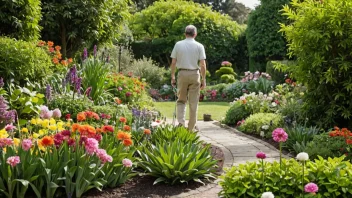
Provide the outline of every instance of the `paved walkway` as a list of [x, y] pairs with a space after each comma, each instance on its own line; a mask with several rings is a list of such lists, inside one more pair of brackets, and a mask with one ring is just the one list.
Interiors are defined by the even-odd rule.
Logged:
[[[279, 159], [279, 152], [276, 148], [269, 144], [263, 141], [253, 137], [247, 135], [240, 132], [236, 130], [225, 126], [221, 127], [221, 124], [215, 121], [209, 122], [198, 121], [197, 125], [200, 130], [199, 134], [201, 139], [207, 142], [217, 146], [221, 148], [224, 153], [225, 159], [224, 168], [226, 168], [250, 161], [258, 161], [255, 154], [259, 151], [266, 153], [267, 157], [265, 161], [273, 161]], [[218, 197], [218, 192], [220, 192], [221, 188], [217, 183], [217, 181], [214, 182], [216, 183], [207, 185], [191, 191], [172, 197], [186, 198], [214, 198]]]

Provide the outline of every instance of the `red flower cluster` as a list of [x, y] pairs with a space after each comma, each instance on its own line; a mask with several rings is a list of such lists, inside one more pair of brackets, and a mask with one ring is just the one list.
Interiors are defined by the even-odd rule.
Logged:
[[346, 139], [346, 143], [350, 145], [352, 144], [352, 132], [346, 128], [344, 128], [340, 129], [339, 127], [335, 126], [333, 131], [329, 132], [329, 136], [332, 137], [344, 137]]

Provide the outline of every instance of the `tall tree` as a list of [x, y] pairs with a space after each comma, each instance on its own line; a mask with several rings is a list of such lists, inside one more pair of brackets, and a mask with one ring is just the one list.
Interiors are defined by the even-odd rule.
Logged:
[[41, 27], [39, 26], [39, 22], [41, 18], [41, 13], [40, 0], [23, 0], [19, 1], [9, 0], [0, 0], [0, 36], [4, 35], [23, 40], [29, 41], [38, 39], [40, 35], [40, 31]]
[[88, 45], [95, 42], [102, 43], [110, 41], [118, 37], [123, 21], [129, 16], [128, 7], [128, 0], [88, 0], [84, 1], [80, 0], [42, 0], [42, 7], [43, 19], [40, 24], [43, 26], [42, 37], [45, 40], [51, 40], [62, 46], [62, 53], [64, 57], [73, 56], [76, 51], [82, 48], [83, 45]]
[[225, 0], [225, 1], [222, 5], [221, 12], [227, 14], [232, 17], [232, 19], [240, 24], [243, 24], [247, 22], [248, 16], [251, 11], [251, 9], [246, 7], [244, 4], [237, 2], [235, 1], [237, 0]]
[[250, 13], [248, 21], [247, 33], [248, 49], [250, 60], [250, 70], [260, 70], [264, 71], [267, 60], [281, 60], [286, 57], [287, 52], [286, 41], [282, 34], [283, 33], [279, 33], [280, 27], [279, 23], [287, 23], [287, 19], [281, 15], [280, 11], [284, 5], [289, 4], [290, 0], [261, 0], [261, 4], [257, 6], [255, 10]]

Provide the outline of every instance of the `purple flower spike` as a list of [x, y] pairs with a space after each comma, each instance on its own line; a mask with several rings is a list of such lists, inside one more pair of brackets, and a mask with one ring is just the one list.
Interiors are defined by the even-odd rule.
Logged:
[[51, 101], [52, 97], [51, 96], [51, 90], [52, 92], [50, 85], [48, 84], [46, 88], [46, 96], [45, 94], [47, 101]]
[[88, 55], [87, 48], [84, 48], [83, 60], [87, 59]]
[[92, 87], [88, 87], [85, 92], [85, 94], [88, 98], [90, 96], [92, 89]]
[[79, 95], [80, 93], [80, 91], [82, 79], [81, 78], [77, 78], [75, 84], [75, 90]]
[[93, 55], [95, 59], [97, 55], [97, 45], [94, 45]]

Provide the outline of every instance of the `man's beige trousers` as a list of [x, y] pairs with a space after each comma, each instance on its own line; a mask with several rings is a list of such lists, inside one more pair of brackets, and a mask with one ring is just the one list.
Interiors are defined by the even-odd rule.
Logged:
[[199, 70], [190, 71], [186, 70], [180, 70], [178, 74], [178, 80], [177, 85], [178, 90], [177, 111], [177, 118], [178, 122], [184, 126], [185, 126], [186, 103], [189, 102], [189, 117], [188, 128], [189, 130], [193, 130], [196, 124], [197, 119], [197, 115], [198, 105], [200, 93], [200, 75]]

